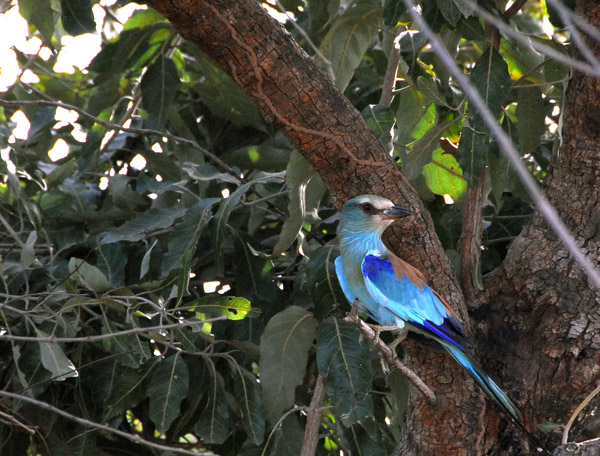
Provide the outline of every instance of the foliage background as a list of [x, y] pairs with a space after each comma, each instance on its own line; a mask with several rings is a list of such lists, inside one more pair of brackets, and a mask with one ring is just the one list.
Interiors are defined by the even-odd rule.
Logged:
[[[333, 274], [337, 214], [323, 181], [282, 135], [264, 120], [245, 93], [193, 45], [183, 40], [162, 16], [150, 9], [137, 10], [124, 24], [115, 19], [125, 0], [108, 6], [89, 0], [23, 0], [5, 4], [4, 9], [17, 8], [51, 56], [15, 50], [21, 70], [32, 70], [39, 82], [17, 81], [0, 96], [0, 146], [2, 150], [0, 196], [0, 290], [2, 403], [1, 454], [138, 454], [142, 438], [148, 453], [209, 452], [226, 455], [300, 454], [307, 411], [319, 373], [324, 378], [329, 407], [323, 413], [319, 454], [391, 454], [400, 438], [408, 391], [407, 381], [397, 372], [386, 375], [377, 355], [341, 317], [349, 310]], [[456, 260], [465, 192], [483, 176], [487, 196], [483, 209], [485, 227], [481, 262], [473, 273], [476, 281], [500, 265], [508, 245], [532, 213], [532, 202], [483, 122], [411, 21], [401, 1], [293, 1], [265, 7], [287, 11], [286, 28], [321, 65], [366, 119], [426, 203], [445, 249]], [[443, 39], [521, 153], [531, 173], [542, 181], [560, 142], [559, 126], [568, 67], [532, 48], [531, 43], [544, 43], [566, 58], [570, 38], [558, 13], [539, 1], [522, 2], [508, 14], [503, 3], [489, 10], [517, 31], [520, 39], [501, 34], [459, 0], [423, 1], [423, 17]], [[69, 74], [53, 69], [65, 36], [96, 32], [92, 6], [105, 10], [101, 49], [88, 66]], [[393, 100], [383, 89], [394, 43], [399, 43], [399, 67]], [[15, 137], [14, 113], [20, 110], [31, 123], [26, 137]], [[48, 154], [59, 138], [68, 144], [68, 156], [53, 162]], [[60, 107], [78, 112], [77, 120], [62, 122], [55, 118]]]

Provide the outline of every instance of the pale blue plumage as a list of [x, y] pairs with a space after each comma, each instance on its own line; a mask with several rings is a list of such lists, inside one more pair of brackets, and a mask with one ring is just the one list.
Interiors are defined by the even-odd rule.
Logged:
[[406, 210], [395, 206], [387, 199], [372, 195], [362, 195], [347, 202], [343, 209], [338, 232], [341, 254], [335, 261], [335, 267], [339, 282], [349, 302], [353, 303], [358, 297], [360, 309], [381, 325], [404, 327], [438, 341], [481, 387], [487, 395], [509, 413], [514, 420], [519, 422], [520, 412], [507, 396], [478, 365], [466, 350], [469, 345], [456, 313], [426, 283], [422, 274], [412, 266], [397, 257], [385, 247], [381, 239], [382, 232], [395, 220], [411, 213]]

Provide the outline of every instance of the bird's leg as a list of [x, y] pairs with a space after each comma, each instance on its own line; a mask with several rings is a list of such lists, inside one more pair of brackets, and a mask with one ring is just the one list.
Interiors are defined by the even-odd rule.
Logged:
[[398, 334], [392, 343], [388, 345], [395, 354], [395, 349], [399, 343], [401, 343], [406, 337], [408, 331], [405, 326], [385, 325], [369, 325], [373, 330], [375, 334], [374, 345], [380, 340], [380, 333], [386, 331], [390, 331], [395, 332]]
[[353, 303], [352, 308], [351, 306], [350, 316], [355, 322], [358, 317], [358, 312], [359, 300], [360, 299], [356, 298]]

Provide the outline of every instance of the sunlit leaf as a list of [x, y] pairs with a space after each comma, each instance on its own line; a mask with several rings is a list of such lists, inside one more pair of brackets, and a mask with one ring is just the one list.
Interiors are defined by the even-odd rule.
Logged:
[[424, 166], [432, 161], [433, 152], [440, 146], [440, 139], [442, 135], [452, 122], [443, 122], [433, 126], [417, 141], [413, 145], [411, 150], [402, 162], [402, 169], [403, 173], [408, 180], [414, 180], [422, 171]]
[[256, 317], [260, 313], [260, 309], [253, 309], [249, 300], [241, 297], [227, 296], [216, 294], [211, 294], [194, 301], [191, 305], [198, 313], [207, 314], [214, 316], [224, 316], [231, 320], [240, 320], [249, 317]]
[[46, 45], [51, 43], [54, 30], [54, 25], [55, 17], [52, 10], [51, 0], [20, 0], [18, 4], [19, 6], [19, 12], [21, 16], [34, 25], [39, 30]]
[[431, 163], [424, 166], [423, 172], [428, 186], [433, 193], [440, 195], [449, 194], [455, 202], [463, 195], [467, 187], [466, 182], [462, 175], [462, 170], [453, 154], [445, 153], [440, 147], [434, 151]]

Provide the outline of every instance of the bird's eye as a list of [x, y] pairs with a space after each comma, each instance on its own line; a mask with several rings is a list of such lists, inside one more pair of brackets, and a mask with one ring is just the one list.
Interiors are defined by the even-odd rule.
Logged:
[[372, 204], [370, 203], [363, 203], [362, 206], [363, 211], [368, 214], [371, 214], [375, 212], [375, 210]]

